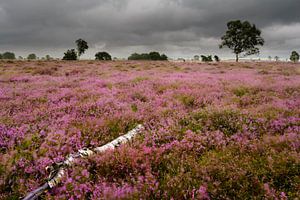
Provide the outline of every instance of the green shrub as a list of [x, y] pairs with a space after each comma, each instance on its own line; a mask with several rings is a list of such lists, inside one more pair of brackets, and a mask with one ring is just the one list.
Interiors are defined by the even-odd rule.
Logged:
[[241, 97], [247, 94], [248, 92], [249, 94], [249, 89], [247, 87], [241, 86], [236, 88], [235, 89], [234, 87], [233, 92], [236, 96]]
[[[220, 151], [213, 151], [206, 154], [202, 157], [200, 162], [202, 169], [203, 176], [210, 176], [210, 183], [208, 183], [208, 190], [212, 199], [229, 199], [233, 197], [236, 199], [249, 199], [249, 197], [257, 199], [263, 199], [268, 198], [265, 189], [266, 184], [275, 190], [275, 195], [280, 197], [280, 193], [283, 192], [291, 199], [296, 198], [299, 194], [299, 190], [296, 189], [300, 186], [300, 164], [298, 158], [299, 154], [294, 154], [287, 150], [288, 145], [284, 145], [276, 151], [274, 147], [280, 147], [281, 143], [277, 141], [272, 149], [269, 145], [263, 144], [253, 144], [257, 147], [247, 151], [241, 151], [240, 147], [237, 146]], [[218, 188], [217, 186], [213, 183], [218, 183]]]
[[183, 131], [189, 129], [193, 131], [214, 131], [218, 130], [222, 132], [226, 135], [232, 135], [240, 131], [242, 131], [243, 125], [247, 123], [247, 117], [237, 111], [233, 110], [202, 110], [202, 111], [194, 113], [190, 116], [181, 120], [180, 123], [183, 129]]
[[180, 100], [181, 103], [187, 107], [194, 107], [196, 102], [195, 101], [195, 97], [194, 97], [190, 95], [187, 95], [183, 94], [176, 97]]

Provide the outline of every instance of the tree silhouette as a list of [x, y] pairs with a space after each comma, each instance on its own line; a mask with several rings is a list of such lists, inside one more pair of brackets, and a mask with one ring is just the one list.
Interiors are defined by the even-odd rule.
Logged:
[[87, 42], [82, 39], [80, 39], [76, 40], [76, 41], [78, 56], [79, 58], [83, 53], [84, 55], [84, 53], [89, 47], [87, 43]]
[[15, 54], [12, 52], [6, 52], [2, 55], [2, 59], [16, 59]]
[[99, 52], [95, 54], [95, 59], [98, 60], [112, 60], [112, 58], [110, 54], [106, 52]]
[[70, 49], [72, 50], [66, 50], [68, 51], [64, 53], [63, 61], [64, 60], [77, 60], [77, 55], [75, 49]]
[[295, 63], [299, 61], [299, 56], [298, 52], [294, 51], [292, 51], [290, 58], [290, 60], [294, 62]]
[[256, 46], [263, 46], [264, 44], [264, 40], [261, 36], [261, 32], [254, 24], [252, 25], [247, 21], [242, 22], [239, 20], [235, 20], [237, 21], [231, 21], [227, 23], [227, 27], [228, 29], [225, 34], [222, 38], [222, 42], [219, 48], [223, 48], [225, 46], [233, 50], [233, 52], [236, 56], [236, 62], [240, 61], [239, 60], [239, 55], [244, 52], [244, 56], [256, 54], [260, 53], [259, 52], [259, 48]]
[[31, 54], [29, 54], [27, 58], [29, 60], [36, 60], [37, 58], [37, 56], [33, 53]]

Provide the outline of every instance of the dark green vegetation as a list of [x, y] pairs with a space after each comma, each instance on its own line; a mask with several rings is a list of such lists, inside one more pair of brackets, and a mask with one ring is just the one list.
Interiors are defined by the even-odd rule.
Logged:
[[220, 58], [216, 55], [215, 54], [214, 59], [216, 62], [220, 62]]
[[225, 46], [232, 50], [233, 52], [236, 56], [236, 61], [238, 62], [240, 54], [244, 52], [244, 56], [256, 54], [260, 53], [259, 52], [259, 48], [256, 46], [260, 46], [264, 45], [264, 40], [261, 36], [261, 32], [256, 26], [251, 24], [247, 21], [242, 22], [239, 20], [235, 20], [237, 21], [232, 21], [228, 22], [227, 26], [228, 30], [226, 32], [224, 36], [222, 36], [222, 42], [220, 46], [221, 49]]
[[158, 52], [152, 52], [148, 53], [143, 53], [141, 54], [135, 53], [128, 57], [128, 60], [155, 60], [153, 61], [158, 60], [168, 60], [168, 58], [165, 54], [161, 54]]
[[201, 58], [203, 62], [212, 62], [213, 61], [212, 56], [213, 55], [204, 56], [206, 55], [201, 55]]
[[37, 57], [33, 52], [31, 55], [30, 53], [27, 57], [28, 60], [36, 60], [37, 58]]
[[0, 57], [3, 59], [9, 59], [13, 60], [16, 59], [15, 54], [12, 52], [7, 52], [3, 53]]
[[[201, 58], [202, 62], [212, 62], [214, 57], [215, 62], [220, 62], [220, 58], [216, 55], [212, 58], [212, 55], [204, 56], [206, 55], [201, 55]], [[198, 57], [194, 57], [194, 60], [199, 60], [199, 58]]]
[[77, 46], [77, 51], [74, 49], [66, 50], [68, 51], [64, 53], [63, 61], [64, 60], [77, 60], [89, 47], [86, 41], [82, 40], [83, 39], [79, 39], [75, 41], [75, 42]]
[[64, 53], [63, 61], [64, 60], [77, 60], [77, 54], [75, 50], [76, 49], [72, 49], [70, 50], [66, 50], [68, 51]]
[[87, 42], [82, 39], [77, 39], [79, 40], [76, 40], [77, 49], [78, 57], [80, 57], [83, 53], [84, 55], [84, 53], [89, 47], [87, 43]]
[[299, 60], [299, 56], [298, 52], [294, 51], [291, 53], [290, 60], [294, 62], [298, 62]]
[[99, 52], [95, 54], [95, 59], [98, 60], [108, 60], [106, 61], [111, 60], [112, 60], [111, 55], [109, 53], [105, 52]]

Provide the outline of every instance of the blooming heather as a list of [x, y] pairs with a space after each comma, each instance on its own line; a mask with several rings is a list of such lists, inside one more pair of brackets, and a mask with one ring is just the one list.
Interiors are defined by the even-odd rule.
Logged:
[[234, 199], [292, 199], [300, 196], [299, 190], [300, 184], [300, 66], [296, 64], [280, 63], [217, 63], [213, 64], [158, 62], [108, 62], [86, 61], [75, 62], [53, 61], [49, 62], [1, 61], [0, 66], [0, 199], [17, 199], [44, 183], [48, 177], [45, 167], [62, 160], [69, 154], [81, 148], [100, 146], [127, 132], [141, 122], [146, 128], [144, 132], [132, 142], [117, 149], [81, 161], [71, 168], [61, 184], [42, 195], [46, 199]]

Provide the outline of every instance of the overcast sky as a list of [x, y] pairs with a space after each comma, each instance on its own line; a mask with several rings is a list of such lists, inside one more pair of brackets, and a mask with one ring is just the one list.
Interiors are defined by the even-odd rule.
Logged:
[[154, 50], [162, 52], [173, 58], [181, 57], [190, 58], [197, 54], [217, 54], [223, 57], [234, 57], [229, 49], [219, 50], [220, 37], [225, 33], [227, 21], [236, 19], [247, 20], [255, 24], [262, 30], [262, 34], [266, 42], [261, 51], [261, 57], [274, 56], [287, 57], [292, 50], [300, 51], [300, 0], [0, 0], [0, 52], [13, 51], [18, 55], [26, 56], [30, 53], [36, 53], [39, 57], [49, 54], [55, 57], [62, 57], [65, 50], [76, 47], [74, 41], [79, 38], [83, 38], [89, 43], [90, 47], [85, 56], [92, 58], [97, 51], [107, 51], [117, 57], [126, 57], [134, 52], [146, 52]]

